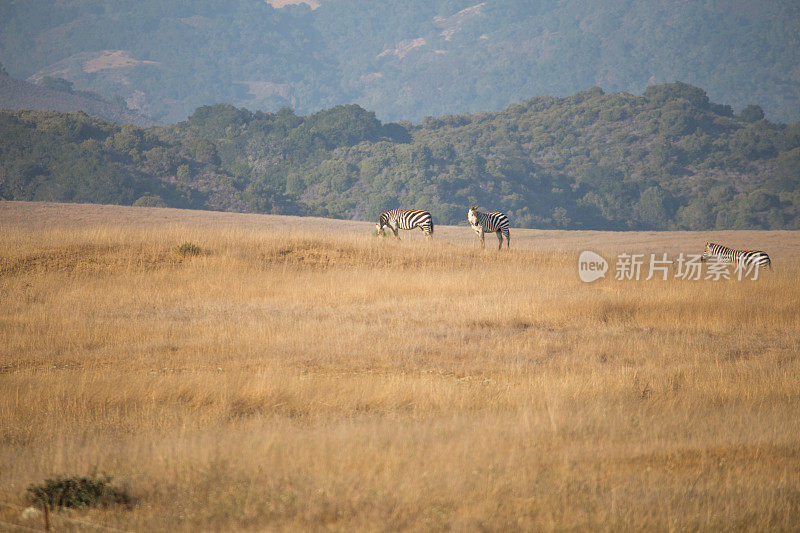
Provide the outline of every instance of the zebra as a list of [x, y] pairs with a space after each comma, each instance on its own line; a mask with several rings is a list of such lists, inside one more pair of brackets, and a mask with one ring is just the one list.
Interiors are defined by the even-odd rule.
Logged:
[[736, 262], [745, 265], [755, 264], [757, 267], [768, 266], [771, 270], [771, 261], [767, 253], [763, 251], [751, 250], [736, 250], [714, 243], [706, 242], [704, 251], [701, 258], [702, 261], [707, 261], [712, 258], [716, 258], [717, 261], [724, 263], [731, 263]]
[[470, 206], [468, 213], [468, 220], [473, 229], [480, 238], [482, 247], [485, 247], [484, 234], [496, 232], [499, 242], [499, 249], [502, 249], [503, 237], [506, 239], [507, 248], [510, 248], [510, 241], [509, 222], [508, 218], [505, 214], [498, 212], [484, 213], [477, 210], [477, 206]]
[[376, 225], [377, 232], [381, 237], [385, 236], [385, 227], [391, 229], [395, 237], [399, 240], [398, 229], [410, 230], [419, 227], [427, 239], [432, 239], [432, 235], [434, 231], [434, 227], [431, 214], [428, 211], [420, 210], [392, 209], [380, 213], [379, 217], [379, 221]]

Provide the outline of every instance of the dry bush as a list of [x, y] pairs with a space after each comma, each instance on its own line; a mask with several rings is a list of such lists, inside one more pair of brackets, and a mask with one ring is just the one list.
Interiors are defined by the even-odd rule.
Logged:
[[[463, 228], [439, 228], [433, 245], [407, 233], [402, 242], [372, 238], [369, 224], [122, 208], [0, 203], [0, 337], [0, 501], [23, 503], [25, 486], [60, 473], [107, 472], [126, 486], [138, 503], [130, 509], [87, 510], [84, 519], [132, 530], [462, 529], [793, 529], [800, 519], [800, 381], [800, 268], [794, 265], [797, 233], [765, 232], [758, 240], [789, 245], [771, 248], [777, 267], [754, 282], [618, 281], [579, 282], [574, 249], [588, 238], [584, 232], [516, 232], [517, 249], [480, 251]], [[680, 235], [630, 234], [597, 240], [594, 249], [610, 256], [631, 243], [656, 252], [677, 247]], [[196, 242], [204, 253], [186, 258], [174, 253], [175, 242]], [[742, 231], [727, 237], [746, 241], [753, 237]], [[556, 234], [566, 253], [549, 244]], [[689, 235], [684, 252], [699, 240]], [[15, 520], [3, 510], [0, 520]]]

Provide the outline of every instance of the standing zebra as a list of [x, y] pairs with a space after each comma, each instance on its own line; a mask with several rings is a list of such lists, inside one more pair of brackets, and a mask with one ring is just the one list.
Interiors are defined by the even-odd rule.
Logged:
[[428, 211], [417, 210], [393, 209], [382, 212], [379, 216], [379, 221], [376, 225], [376, 229], [381, 237], [385, 236], [385, 228], [389, 227], [392, 231], [396, 239], [400, 239], [398, 233], [398, 229], [410, 230], [419, 227], [427, 239], [431, 239], [434, 231], [434, 227], [431, 215]]
[[763, 251], [749, 250], [736, 250], [714, 243], [706, 242], [705, 249], [702, 255], [701, 261], [707, 261], [712, 258], [716, 258], [718, 262], [727, 263], [742, 263], [746, 266], [755, 263], [758, 267], [767, 266], [771, 269], [771, 261], [767, 253]]
[[477, 206], [470, 206], [468, 213], [468, 220], [473, 229], [480, 238], [482, 247], [485, 247], [484, 234], [495, 232], [499, 240], [499, 249], [502, 249], [503, 237], [505, 237], [508, 249], [510, 246], [510, 241], [509, 222], [508, 218], [505, 214], [498, 212], [484, 213], [477, 210]]

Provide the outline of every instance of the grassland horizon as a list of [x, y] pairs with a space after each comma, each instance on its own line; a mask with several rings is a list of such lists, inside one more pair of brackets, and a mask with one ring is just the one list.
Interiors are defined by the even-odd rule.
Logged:
[[[373, 237], [374, 222], [107, 206], [0, 202], [0, 502], [24, 507], [26, 486], [60, 474], [107, 473], [132, 494], [134, 505], [54, 515], [57, 527], [80, 529], [66, 518], [136, 531], [385, 530], [794, 530], [800, 521], [800, 231], [635, 232], [512, 230], [511, 249], [498, 252], [490, 239], [482, 251], [469, 227], [437, 226], [433, 243], [425, 243], [420, 232], [402, 232], [403, 241]], [[588, 248], [610, 259], [618, 253], [701, 253], [705, 240], [768, 251], [775, 267], [754, 281], [613, 280], [582, 283], [577, 276], [577, 254]], [[0, 521], [27, 527], [40, 525], [13, 507], [0, 505]]]

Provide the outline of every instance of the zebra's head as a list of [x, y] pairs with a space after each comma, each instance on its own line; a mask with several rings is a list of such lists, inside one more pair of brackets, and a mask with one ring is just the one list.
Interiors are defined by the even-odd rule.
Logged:
[[701, 257], [701, 262], [704, 262], [709, 260], [714, 254], [713, 249], [714, 243], [708, 242], [708, 240], [705, 244], [705, 248], [703, 253]]
[[478, 206], [474, 206], [472, 204], [469, 208], [468, 213], [468, 222], [473, 226], [477, 225], [477, 218], [475, 214], [478, 208]]
[[384, 226], [381, 225], [381, 223], [377, 223], [376, 226], [376, 228], [378, 236], [383, 237], [385, 236], [385, 233]]

